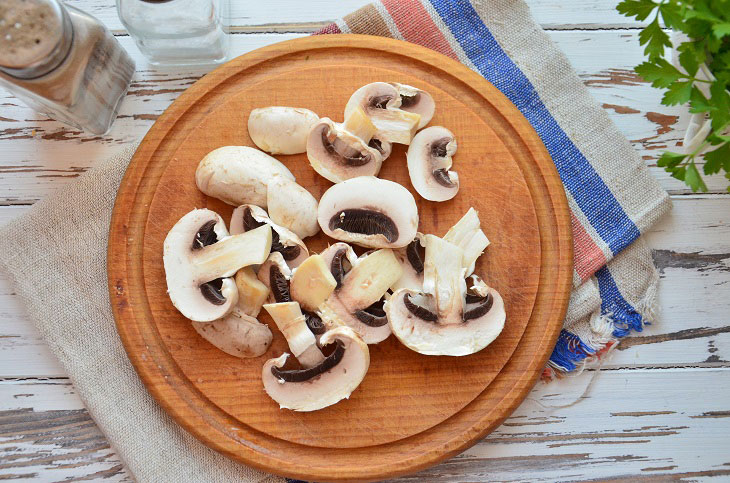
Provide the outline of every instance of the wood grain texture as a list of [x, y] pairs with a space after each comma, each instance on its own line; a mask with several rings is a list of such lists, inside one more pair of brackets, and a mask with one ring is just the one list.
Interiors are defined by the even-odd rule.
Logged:
[[[538, 376], [561, 328], [572, 275], [572, 246], [565, 194], [553, 164], [535, 132], [507, 99], [475, 72], [428, 49], [394, 40], [360, 36], [337, 36], [300, 39], [267, 47], [224, 65], [189, 88], [156, 122], [138, 149], [119, 190], [110, 231], [109, 262], [110, 295], [118, 329], [130, 359], [152, 394], [180, 424], [211, 446], [246, 463], [275, 473], [312, 480], [379, 479], [424, 468], [465, 448], [498, 425], [519, 404]], [[462, 181], [459, 196], [443, 205], [418, 200], [421, 232], [442, 234], [472, 206], [501, 230], [488, 231], [494, 247], [476, 266], [504, 296], [509, 321], [500, 337], [487, 349], [466, 358], [420, 357], [391, 339], [371, 348], [371, 363], [367, 378], [348, 400], [311, 414], [283, 411], [263, 393], [259, 379], [262, 362], [286, 350], [280, 334], [267, 353], [256, 361], [238, 361], [197, 340], [183, 317], [170, 305], [161, 262], [162, 242], [175, 221], [194, 207], [207, 206], [226, 215], [231, 208], [203, 196], [194, 185], [194, 170], [204, 154], [221, 145], [251, 144], [244, 129], [247, 112], [269, 104], [307, 107], [337, 119], [351, 93], [365, 83], [385, 79], [415, 85], [432, 93], [438, 107], [432, 124], [447, 126], [460, 137], [456, 160]], [[303, 154], [284, 160], [303, 186], [318, 196], [331, 184], [314, 173]], [[409, 187], [404, 148], [398, 147], [379, 175]], [[316, 252], [328, 244], [324, 234], [307, 241]], [[378, 458], [371, 458], [376, 444]]]

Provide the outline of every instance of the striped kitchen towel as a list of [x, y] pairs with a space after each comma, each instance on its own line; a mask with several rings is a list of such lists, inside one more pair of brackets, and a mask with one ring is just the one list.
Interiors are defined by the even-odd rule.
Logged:
[[640, 331], [655, 318], [658, 276], [649, 251], [640, 236], [671, 208], [668, 195], [650, 175], [642, 160], [587, 90], [563, 54], [531, 17], [527, 5], [521, 0], [384, 0], [368, 5], [322, 29], [318, 34], [356, 33], [390, 37], [423, 45], [461, 62], [483, 76], [509, 98], [533, 126], [552, 157], [565, 188], [571, 212], [574, 243], [574, 288], [563, 329], [544, 374], [546, 378], [575, 370], [597, 360], [604, 352], [632, 330]]

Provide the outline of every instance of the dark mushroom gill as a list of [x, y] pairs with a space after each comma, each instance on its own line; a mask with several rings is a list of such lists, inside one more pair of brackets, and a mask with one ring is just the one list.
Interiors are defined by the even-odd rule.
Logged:
[[320, 317], [316, 314], [312, 312], [307, 311], [303, 311], [305, 318], [305, 322], [311, 332], [315, 335], [320, 335], [326, 332], [326, 328], [323, 322]]
[[429, 310], [412, 302], [410, 298], [410, 294], [405, 294], [403, 299], [404, 305], [409, 312], [415, 316], [425, 321], [430, 322], [436, 322], [438, 319], [437, 315]]
[[217, 279], [201, 284], [199, 288], [202, 294], [206, 300], [215, 305], [222, 305], [226, 302], [226, 298], [222, 295], [222, 288], [223, 278], [217, 278]]
[[385, 299], [383, 298], [364, 309], [355, 311], [354, 315], [359, 321], [371, 327], [380, 327], [385, 325], [389, 322], [383, 307]]
[[430, 153], [432, 157], [437, 157], [442, 158], [447, 156], [447, 146], [453, 139], [449, 137], [444, 137], [439, 139], [432, 142], [430, 149]]
[[415, 239], [407, 245], [406, 252], [407, 258], [416, 273], [420, 274], [424, 271], [423, 257], [421, 253], [423, 249], [418, 239]]
[[283, 274], [278, 266], [271, 264], [269, 271], [269, 281], [271, 292], [276, 303], [287, 302], [291, 302], [290, 287], [290, 282]]
[[447, 187], [451, 187], [456, 186], [451, 180], [447, 170], [444, 168], [440, 168], [442, 169], [437, 169], [432, 171], [432, 175], [438, 184]]
[[216, 223], [216, 220], [210, 220], [202, 225], [198, 230], [195, 235], [194, 239], [191, 246], [192, 250], [198, 250], [206, 246], [212, 245], [218, 241], [217, 236], [214, 230], [214, 227]]
[[[291, 246], [286, 246], [281, 243], [278, 233], [272, 228], [272, 237], [271, 252], [280, 252], [285, 261], [290, 261], [296, 259], [299, 255], [301, 250], [299, 246], [295, 245]], [[246, 232], [265, 225], [266, 223], [258, 221], [253, 217], [251, 208], [247, 207], [243, 213], [243, 227]]]
[[400, 93], [401, 101], [401, 109], [407, 110], [407, 108], [410, 108], [416, 105], [420, 102], [420, 98], [421, 96], [420, 92], [416, 92], [414, 95], [408, 96]]
[[348, 232], [369, 235], [382, 234], [389, 243], [395, 242], [398, 238], [399, 231], [395, 223], [389, 216], [374, 210], [356, 208], [352, 209], [341, 210], [331, 217], [329, 224], [329, 229], [333, 231], [339, 228]]
[[272, 374], [278, 379], [287, 382], [305, 382], [318, 376], [328, 371], [336, 366], [343, 358], [345, 351], [344, 343], [336, 340], [337, 348], [319, 364], [310, 368], [304, 369], [284, 370], [274, 366], [271, 369]]
[[380, 140], [376, 138], [372, 138], [367, 145], [377, 150], [381, 155], [385, 155], [385, 149], [383, 148], [381, 140]]
[[365, 165], [372, 161], [372, 157], [370, 153], [366, 152], [361, 152], [345, 142], [331, 130], [325, 126], [322, 130], [321, 137], [323, 146], [330, 155], [340, 160], [346, 165], [352, 167], [357, 167]]
[[330, 270], [336, 282], [336, 289], [340, 289], [345, 275], [351, 268], [350, 263], [346, 256], [347, 252], [347, 248], [340, 248], [333, 256], [330, 266]]
[[[489, 293], [484, 297], [480, 297], [471, 307], [467, 306], [467, 310], [463, 313], [463, 317], [464, 322], [480, 317], [488, 313], [491, 308], [493, 304], [493, 298]], [[467, 303], [470, 304], [469, 299], [467, 295]]]
[[379, 96], [374, 96], [369, 98], [367, 104], [368, 108], [381, 109], [385, 109], [389, 101], [393, 99], [393, 97], [389, 95], [381, 95]]

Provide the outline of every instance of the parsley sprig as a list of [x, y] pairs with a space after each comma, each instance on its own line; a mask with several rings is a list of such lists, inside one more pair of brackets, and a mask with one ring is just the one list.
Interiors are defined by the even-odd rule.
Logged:
[[[724, 171], [726, 179], [730, 180], [730, 94], [728, 90], [730, 83], [730, 0], [623, 0], [617, 7], [618, 12], [641, 21], [652, 19], [639, 35], [640, 44], [645, 46], [646, 61], [635, 67], [636, 72], [654, 87], [666, 90], [661, 102], [665, 105], [689, 104], [689, 111], [693, 116], [688, 129], [690, 140], [684, 147], [685, 153], [663, 152], [657, 163], [674, 177], [683, 181], [695, 191], [707, 191], [707, 187], [697, 167], [700, 157], [704, 158], [703, 174], [710, 175]], [[689, 39], [676, 46], [681, 71], [665, 58], [667, 48], [673, 47], [669, 36], [660, 24], [660, 20], [668, 28], [685, 33]]]

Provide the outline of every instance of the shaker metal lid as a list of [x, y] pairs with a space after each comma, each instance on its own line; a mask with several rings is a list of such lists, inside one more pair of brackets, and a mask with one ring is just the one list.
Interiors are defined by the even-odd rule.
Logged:
[[55, 0], [1, 0], [0, 5], [0, 70], [12, 76], [25, 79], [42, 76], [57, 67], [66, 58], [72, 43], [73, 29], [66, 10]]

